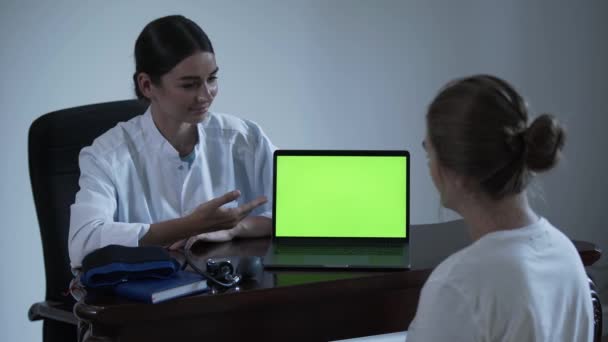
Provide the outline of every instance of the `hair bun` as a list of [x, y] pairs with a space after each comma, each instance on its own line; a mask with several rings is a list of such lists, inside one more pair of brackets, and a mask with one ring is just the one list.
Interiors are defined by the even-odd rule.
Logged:
[[525, 133], [526, 151], [527, 149], [526, 164], [531, 171], [540, 172], [546, 171], [554, 167], [559, 160], [565, 141], [565, 131], [555, 117], [549, 114], [542, 114], [534, 120]]

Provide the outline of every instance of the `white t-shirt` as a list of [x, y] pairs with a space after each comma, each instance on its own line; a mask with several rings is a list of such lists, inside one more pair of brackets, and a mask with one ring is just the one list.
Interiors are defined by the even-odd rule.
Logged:
[[181, 159], [177, 151], [160, 133], [155, 125], [149, 109], [146, 113], [116, 126], [95, 140], [92, 145], [83, 149], [79, 157], [80, 170], [79, 191], [71, 208], [70, 227], [68, 244], [72, 268], [80, 267], [83, 257], [94, 250], [112, 244], [136, 247], [149, 228], [150, 224], [185, 216], [201, 204], [236, 188], [242, 192], [237, 202], [225, 206], [238, 206], [264, 194], [269, 201], [250, 214], [271, 217], [272, 213], [272, 159], [275, 148], [257, 124], [230, 115], [211, 113], [198, 125], [199, 140], [194, 150], [194, 160]]
[[537, 223], [519, 229], [495, 232], [485, 235], [468, 247], [450, 256], [433, 271], [423, 288], [416, 315], [408, 330], [407, 342], [430, 341], [500, 341], [504, 342], [543, 341], [552, 342], [593, 341], [593, 316], [590, 289], [582, 261], [571, 241], [542, 217]]

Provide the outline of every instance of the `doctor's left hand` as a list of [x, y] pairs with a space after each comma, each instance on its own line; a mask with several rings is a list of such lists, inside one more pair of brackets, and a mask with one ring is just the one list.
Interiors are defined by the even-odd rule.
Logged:
[[224, 242], [229, 241], [233, 239], [235, 235], [234, 231], [235, 228], [220, 230], [207, 233], [203, 233], [189, 238], [187, 239], [183, 239], [174, 243], [167, 248], [170, 250], [178, 250], [183, 248], [188, 249], [195, 243], [199, 241], [214, 242]]
[[189, 238], [185, 244], [185, 248], [188, 249], [195, 243], [199, 241], [214, 242], [224, 242], [232, 240], [235, 236], [235, 232], [238, 227], [238, 225], [233, 228], [221, 230], [205, 233], [200, 234], [196, 236]]

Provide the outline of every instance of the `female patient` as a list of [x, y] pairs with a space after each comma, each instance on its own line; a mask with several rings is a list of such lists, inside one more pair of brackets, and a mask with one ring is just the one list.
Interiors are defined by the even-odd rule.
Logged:
[[427, 136], [423, 144], [427, 152], [431, 177], [440, 194], [443, 205], [460, 213], [468, 225], [473, 244], [452, 255], [435, 269], [423, 288], [416, 316], [408, 331], [407, 341], [591, 341], [593, 328], [591, 297], [586, 275], [578, 253], [569, 239], [544, 218], [537, 215], [529, 206], [525, 189], [531, 178], [537, 173], [551, 169], [558, 161], [564, 142], [564, 132], [553, 116], [541, 115], [528, 126], [528, 113], [523, 100], [509, 84], [495, 77], [480, 75], [451, 82], [441, 91], [430, 105], [427, 116]]
[[69, 250], [72, 267], [79, 267], [84, 256], [95, 249], [111, 244], [134, 246], [151, 244], [178, 247], [188, 238], [215, 240], [228, 240], [236, 236], [242, 237], [268, 235], [271, 227], [269, 199], [271, 195], [272, 157], [274, 147], [256, 123], [227, 115], [209, 112], [209, 108], [218, 92], [218, 70], [212, 45], [206, 34], [197, 24], [182, 16], [168, 16], [149, 22], [135, 42], [135, 57], [136, 71], [133, 77], [137, 98], [149, 102], [149, 108], [144, 114], [113, 128], [95, 140], [92, 145], [83, 149], [80, 154], [80, 189], [72, 206], [69, 239]]

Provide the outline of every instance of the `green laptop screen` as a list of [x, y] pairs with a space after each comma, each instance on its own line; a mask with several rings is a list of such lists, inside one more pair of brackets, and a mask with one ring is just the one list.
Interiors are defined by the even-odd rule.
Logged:
[[277, 237], [353, 237], [406, 238], [407, 206], [407, 165], [408, 161], [406, 156], [327, 156], [277, 155], [276, 162], [275, 224]]

